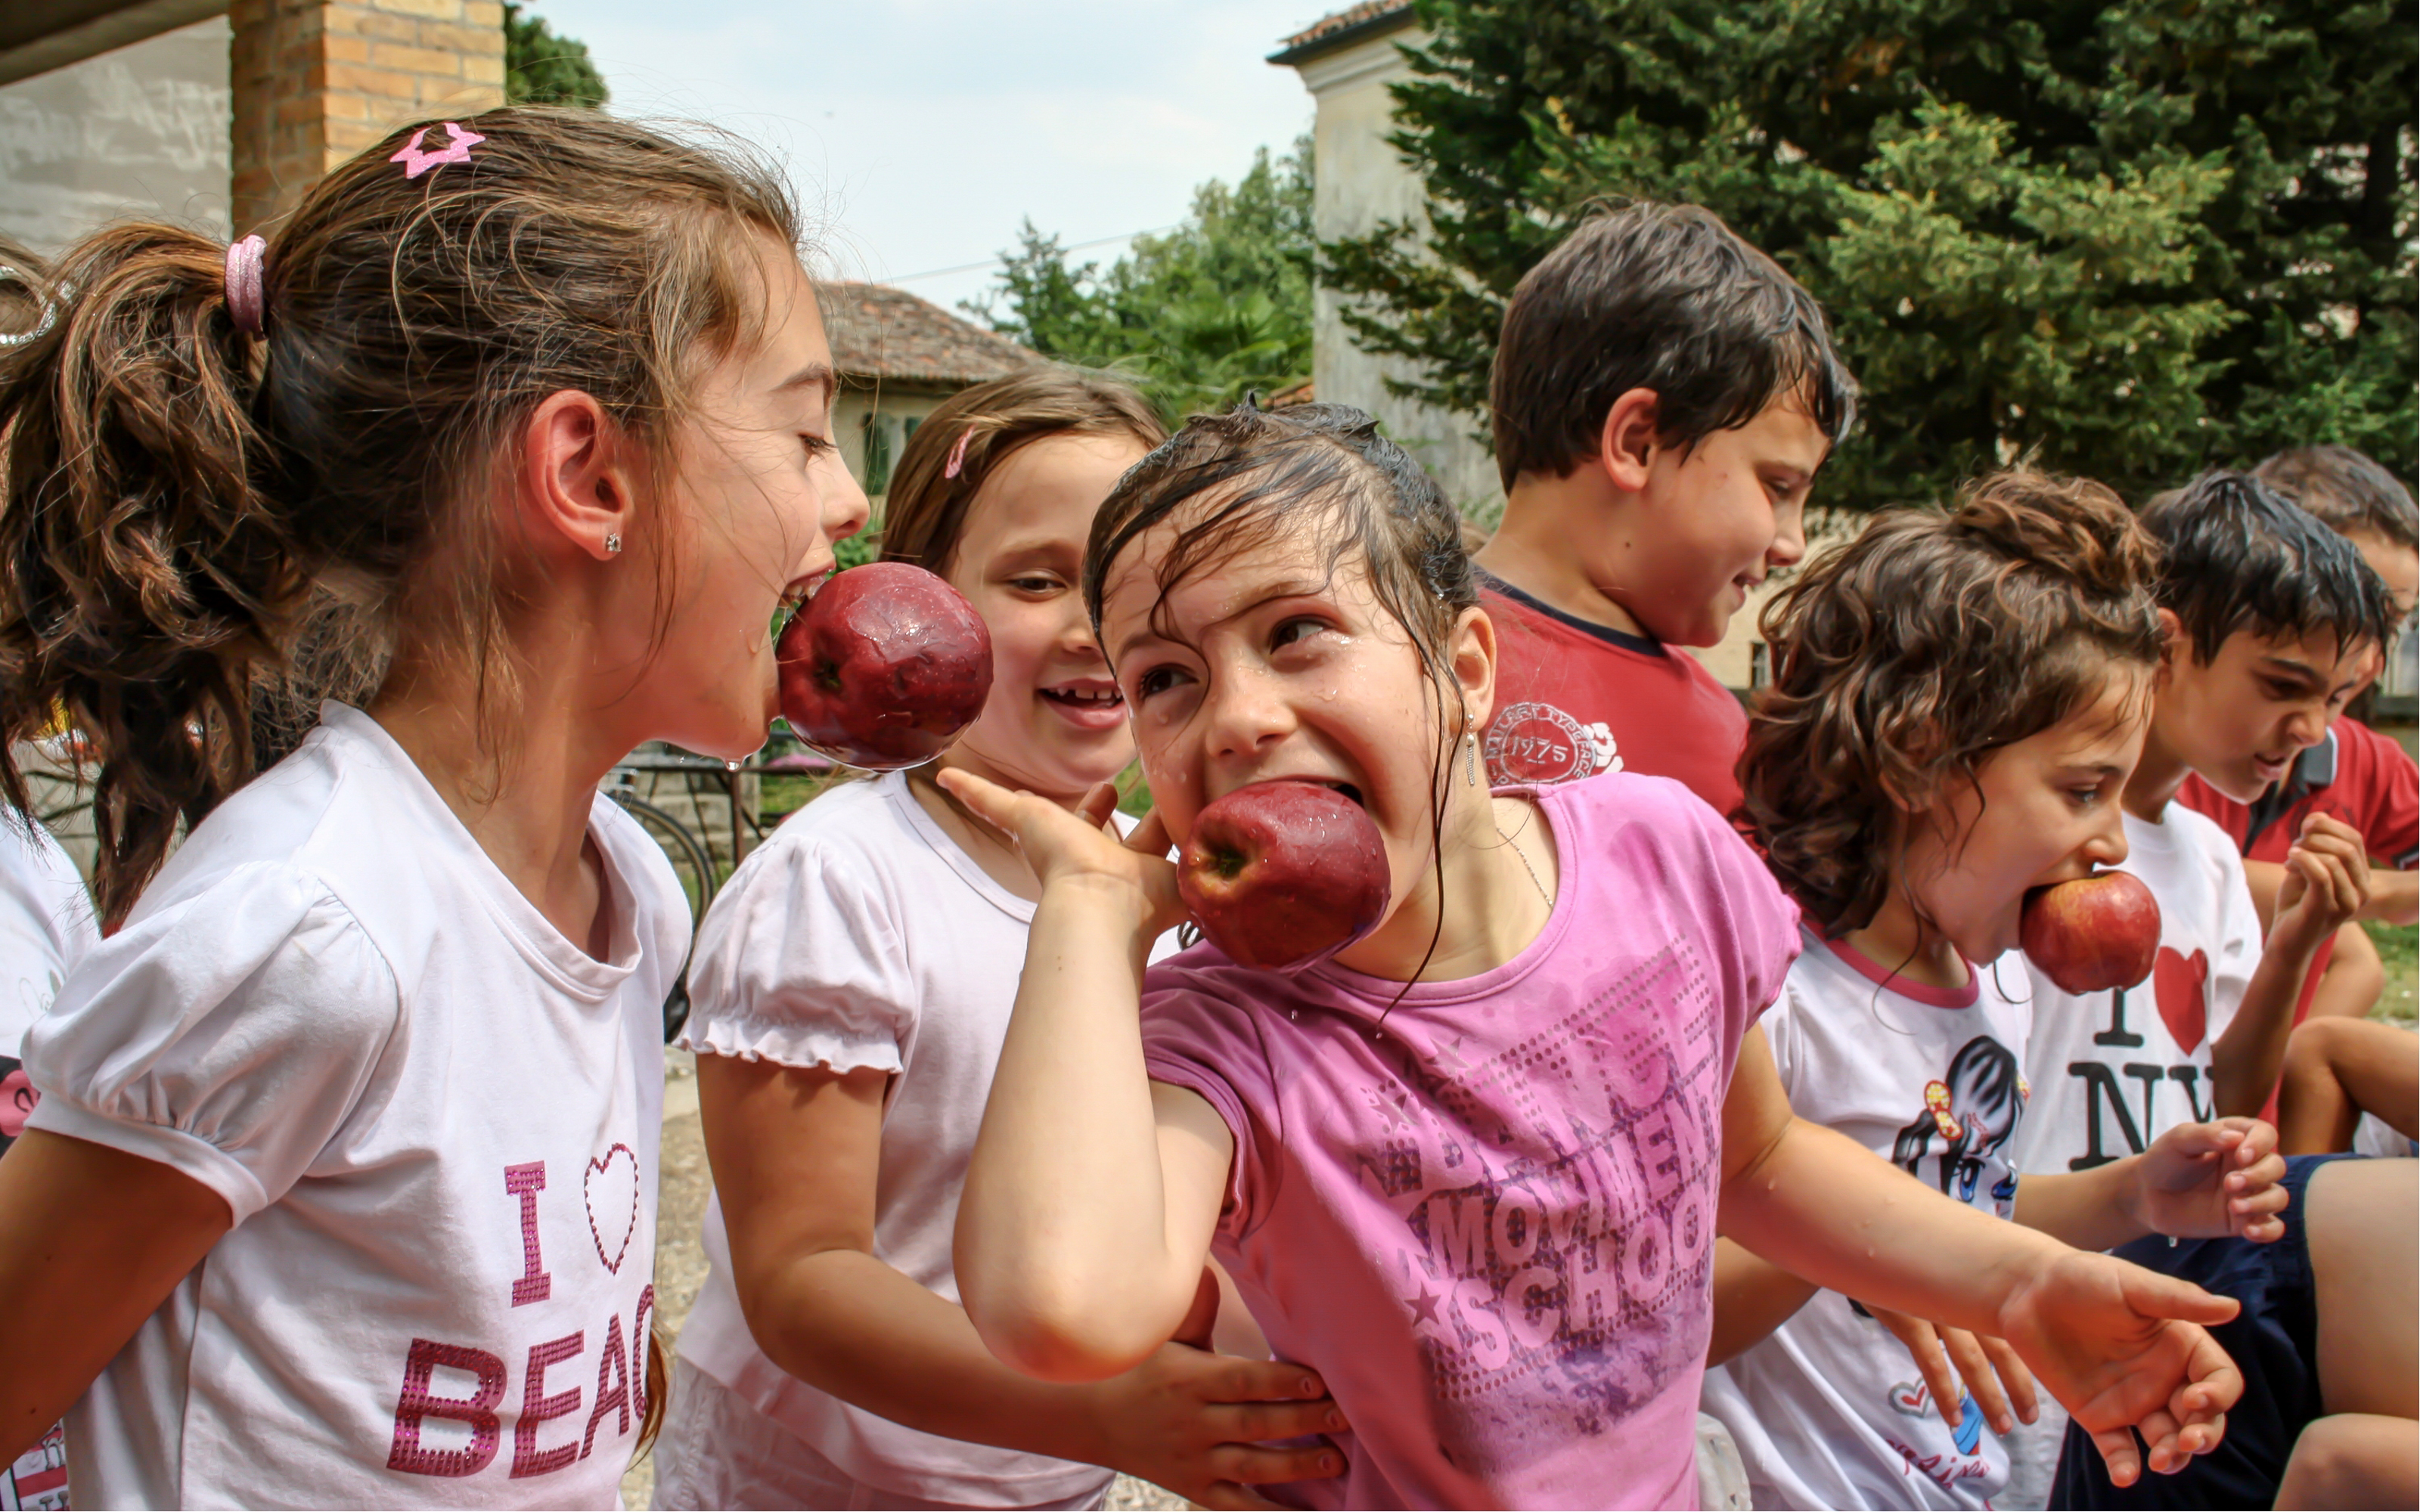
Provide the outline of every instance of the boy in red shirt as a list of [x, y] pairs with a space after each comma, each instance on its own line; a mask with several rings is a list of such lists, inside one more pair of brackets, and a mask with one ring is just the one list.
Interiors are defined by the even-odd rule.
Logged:
[[[2335, 717], [2322, 742], [2301, 752], [2289, 772], [2250, 805], [2229, 799], [2195, 776], [2178, 793], [2179, 801], [2216, 821], [2238, 844], [2261, 915], [2268, 916], [2287, 853], [2309, 813], [2327, 813], [2359, 832], [2375, 863], [2370, 902], [2361, 917], [2408, 927], [2420, 914], [2420, 767], [2397, 743], [2350, 716]], [[2253, 475], [2285, 494], [2353, 545], [2386, 586], [2399, 622], [2408, 622], [2420, 596], [2420, 509], [2400, 481], [2377, 462], [2350, 447], [2314, 445], [2280, 453], [2261, 463]], [[2357, 922], [2346, 925], [2321, 956], [2296, 1012], [2297, 1024], [2306, 1016], [2365, 1016], [2377, 1001], [2384, 978], [2376, 949]]]
[[1746, 719], [1734, 696], [1679, 646], [1712, 646], [1765, 575], [1804, 556], [1803, 508], [1815, 475], [1854, 416], [1855, 384], [1834, 350], [1819, 307], [1781, 269], [1701, 208], [1639, 203], [1587, 221], [1520, 282], [1505, 316], [1491, 384], [1495, 441], [1507, 498], [1501, 526], [1475, 559], [1499, 643], [1498, 701], [1481, 739], [1492, 779], [1500, 784], [1550, 784], [1617, 769], [1676, 778], [1726, 815], [1740, 800], [1735, 769]]

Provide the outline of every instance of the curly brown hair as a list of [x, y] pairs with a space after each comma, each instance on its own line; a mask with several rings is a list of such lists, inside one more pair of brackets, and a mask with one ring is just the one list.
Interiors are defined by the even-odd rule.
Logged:
[[1854, 543], [1820, 559], [1765, 609], [1761, 632], [1773, 648], [1774, 682], [1757, 697], [1741, 767], [1744, 818], [1772, 869], [1814, 922], [1834, 937], [1869, 922], [1885, 899], [1905, 809], [1929, 803], [1949, 780], [1973, 781], [1985, 756], [2087, 709], [2107, 688], [2111, 662], [2156, 666], [2163, 639], [2153, 597], [2159, 548], [2115, 493], [2100, 484], [2015, 469], [1971, 484], [1952, 510], [1904, 509], [1878, 517]]

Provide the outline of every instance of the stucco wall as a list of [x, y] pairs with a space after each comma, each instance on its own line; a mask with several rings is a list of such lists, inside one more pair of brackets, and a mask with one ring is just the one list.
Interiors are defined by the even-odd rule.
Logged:
[[[1314, 226], [1322, 241], [1368, 232], [1383, 220], [1419, 220], [1423, 200], [1420, 182], [1385, 140], [1391, 131], [1392, 99], [1386, 85], [1407, 74], [1397, 43], [1419, 40], [1423, 34], [1408, 27], [1305, 62], [1297, 69], [1316, 101], [1314, 131]], [[1384, 378], [1415, 377], [1409, 365], [1373, 356], [1354, 346], [1339, 314], [1340, 296], [1323, 287], [1315, 295], [1313, 376], [1318, 399], [1361, 407], [1382, 419], [1388, 434], [1419, 456], [1465, 512], [1492, 521], [1501, 496], [1492, 459], [1471, 434], [1474, 417], [1448, 413], [1388, 393]]]
[[54, 252], [98, 224], [131, 214], [163, 218], [224, 239], [229, 234], [230, 91], [228, 23], [220, 16], [0, 87], [0, 232], [42, 252]]

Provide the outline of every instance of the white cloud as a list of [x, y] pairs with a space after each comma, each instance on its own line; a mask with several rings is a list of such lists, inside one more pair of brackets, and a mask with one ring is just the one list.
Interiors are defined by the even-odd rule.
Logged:
[[[783, 158], [808, 204], [833, 226], [830, 254], [845, 275], [890, 279], [987, 259], [1012, 243], [1021, 218], [1073, 243], [1165, 225], [1183, 217], [1196, 183], [1240, 175], [1257, 146], [1284, 147], [1310, 125], [1311, 100], [1294, 72], [1264, 61], [1281, 38], [1321, 15], [1320, 0], [1072, 0], [1022, 8], [968, 0], [892, 0], [845, 5], [821, 0], [715, 0], [682, 10], [639, 0], [537, 0], [534, 8], [560, 33], [585, 40], [612, 87], [618, 113], [701, 119], [740, 133]], [[908, 287], [948, 305], [985, 287], [987, 272], [914, 280]], [[1080, 255], [1115, 256], [1115, 245]]]

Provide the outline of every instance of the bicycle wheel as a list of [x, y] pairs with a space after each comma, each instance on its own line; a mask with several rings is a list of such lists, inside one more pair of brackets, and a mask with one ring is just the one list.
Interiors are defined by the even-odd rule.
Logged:
[[[713, 858], [693, 834], [669, 813], [644, 800], [617, 790], [608, 795], [641, 825], [670, 860], [690, 903], [693, 929], [711, 902], [718, 887]], [[690, 960], [686, 957], [663, 1006], [664, 1039], [668, 1044], [677, 1036], [689, 1014], [690, 1000], [686, 984]]]

